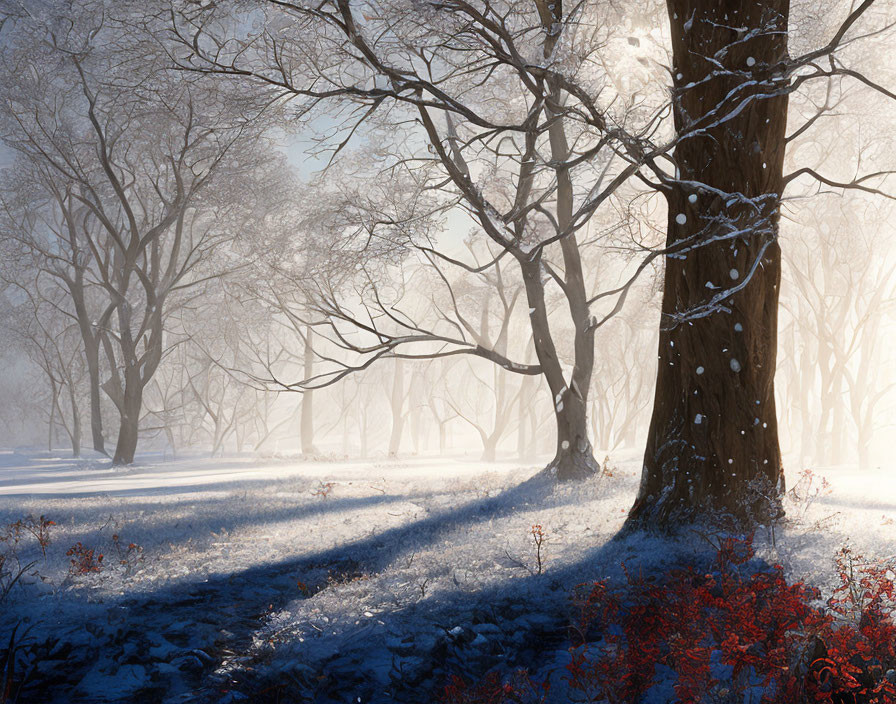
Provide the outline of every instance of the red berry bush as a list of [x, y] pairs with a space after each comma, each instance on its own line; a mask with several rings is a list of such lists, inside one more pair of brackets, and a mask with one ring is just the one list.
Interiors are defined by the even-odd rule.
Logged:
[[[613, 589], [605, 580], [581, 586], [573, 593], [577, 616], [571, 628], [572, 640], [564, 673], [548, 673], [546, 680], [565, 683], [563, 701], [623, 703], [651, 702], [784, 704], [822, 702], [837, 704], [880, 704], [896, 702], [896, 625], [894, 621], [894, 566], [887, 562], [871, 562], [842, 549], [837, 561], [840, 584], [828, 602], [820, 602], [819, 591], [800, 582], [788, 583], [780, 565], [770, 566], [754, 558], [752, 536], [723, 538], [718, 542], [715, 562], [708, 569], [691, 566], [656, 577], [627, 573], [623, 587]], [[548, 692], [522, 672], [505, 681], [493, 673], [474, 685], [455, 678], [445, 690], [445, 704], [496, 704], [534, 701], [529, 692]]]

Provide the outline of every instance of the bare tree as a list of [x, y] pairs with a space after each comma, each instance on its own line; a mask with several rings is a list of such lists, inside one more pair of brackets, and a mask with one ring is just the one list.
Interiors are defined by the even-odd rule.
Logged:
[[[98, 345], [103, 349], [108, 377], [101, 385], [118, 410], [120, 418], [114, 461], [120, 464], [134, 461], [144, 390], [160, 364], [165, 348], [165, 317], [208, 279], [223, 271], [202, 270], [219, 248], [235, 239], [235, 232], [220, 227], [220, 211], [235, 208], [224, 185], [232, 175], [245, 173], [264, 159], [251, 115], [240, 114], [227, 103], [233, 96], [207, 91], [160, 71], [154, 45], [137, 32], [129, 33], [102, 2], [60, 8], [60, 16], [20, 19], [3, 53], [4, 91], [3, 108], [4, 140], [33, 175], [54, 213], [50, 218], [53, 246], [34, 250], [53, 253], [46, 264], [70, 291], [72, 315], [78, 321], [91, 378], [91, 403], [95, 445], [102, 449], [102, 435], [97, 407]], [[85, 303], [87, 286], [104, 296], [98, 308]]]
[[655, 305], [651, 305], [651, 291], [638, 291], [637, 303], [603, 329], [597, 337], [597, 346], [605, 352], [599, 356], [595, 372], [592, 408], [592, 423], [598, 447], [610, 451], [620, 447], [632, 448], [640, 432], [645, 432], [654, 380], [653, 358], [649, 350], [655, 346]]
[[[786, 279], [792, 293], [781, 302], [797, 336], [794, 346], [801, 350], [802, 365], [791, 367], [791, 404], [802, 411], [804, 456], [819, 464], [843, 464], [847, 437], [854, 436], [858, 462], [867, 467], [870, 461], [870, 445], [880, 403], [894, 387], [882, 363], [882, 329], [887, 316], [891, 315], [896, 301], [892, 263], [880, 251], [887, 234], [884, 228], [891, 210], [861, 197], [845, 198], [819, 197], [814, 208], [800, 215], [804, 229], [792, 241], [786, 258]], [[854, 429], [850, 432], [848, 418], [853, 421]]]
[[[295, 103], [303, 117], [327, 107], [346, 118], [339, 138], [331, 141], [338, 154], [359, 130], [376, 138], [380, 180], [390, 183], [388, 206], [375, 196], [384, 189], [374, 178], [351, 201], [364, 203], [363, 212], [328, 220], [326, 231], [340, 233], [341, 259], [351, 258], [349, 281], [359, 294], [348, 304], [339, 290], [317, 280], [332, 342], [363, 359], [355, 365], [333, 357], [337, 369], [284, 387], [302, 388], [329, 383], [385, 357], [477, 355], [518, 373], [544, 376], [553, 397], [558, 446], [551, 467], [562, 478], [588, 475], [595, 467], [586, 421], [596, 330], [619, 310], [635, 277], [660, 256], [666, 265], [657, 386], [640, 493], [631, 513], [632, 523], [664, 525], [719, 510], [752, 517], [748, 487], [758, 480], [779, 486], [782, 476], [774, 392], [780, 255], [778, 226], [785, 185], [809, 181], [878, 193], [884, 170], [840, 181], [803, 164], [785, 176], [784, 148], [831, 111], [827, 100], [787, 136], [788, 97], [815, 82], [851, 80], [892, 99], [893, 93], [842, 62], [843, 48], [862, 38], [878, 41], [892, 28], [885, 18], [866, 32], [859, 23], [870, 18], [871, 0], [846, 8], [846, 16], [820, 45], [791, 58], [788, 52], [790, 4], [785, 0], [756, 4], [668, 1], [672, 46], [672, 102], [657, 97], [657, 86], [632, 91], [606, 71], [605, 46], [613, 40], [608, 6], [512, 2], [500, 6], [456, 0], [423, 5], [395, 0], [357, 7], [347, 0], [312, 5], [277, 1], [252, 7], [267, 20], [246, 33], [246, 18], [224, 3], [207, 10], [175, 6], [172, 29], [183, 45], [172, 57], [183, 69], [252, 81]], [[381, 272], [364, 269], [372, 247], [397, 246], [438, 271], [450, 288], [449, 267], [474, 274], [507, 257], [525, 287], [537, 364], [521, 364], [474, 343], [451, 310], [433, 325], [401, 307], [402, 295], [383, 297], [377, 286]], [[633, 198], [636, 183], [662, 195], [668, 206], [666, 246], [650, 249], [651, 237], [636, 242], [646, 252], [624, 284], [603, 292], [589, 291], [583, 276], [583, 230], [602, 206]], [[446, 251], [434, 218], [460, 208], [474, 224], [485, 265]], [[548, 290], [560, 293], [569, 311], [572, 369], [563, 369], [555, 320], [549, 320]], [[408, 124], [419, 129], [411, 139], [395, 129]], [[368, 336], [362, 341], [345, 337], [348, 327]], [[667, 138], [667, 108], [671, 108], [673, 134]], [[400, 276], [414, 275], [404, 263]]]
[[[557, 451], [550, 467], [561, 480], [589, 475], [596, 469], [585, 419], [594, 357], [594, 334], [605, 318], [591, 315], [592, 303], [616, 298], [605, 314], [609, 318], [622, 305], [627, 287], [597, 295], [585, 286], [579, 234], [594, 213], [645, 167], [650, 172], [665, 149], [648, 144], [662, 118], [662, 99], [658, 110], [592, 97], [614, 84], [606, 71], [595, 74], [596, 56], [607, 40], [605, 7], [577, 5], [565, 14], [560, 4], [512, 2], [507, 8], [458, 2], [430, 4], [424, 18], [413, 3], [387, 2], [364, 14], [347, 0], [338, 0], [315, 6], [280, 1], [261, 6], [269, 21], [257, 32], [228, 34], [227, 21], [245, 27], [237, 9], [227, 4], [206, 11], [181, 8], [173, 13], [174, 30], [184, 46], [174, 57], [184, 69], [250, 79], [300, 103], [300, 113], [326, 106], [350, 112], [337, 152], [355, 131], [384, 126], [375, 134], [384, 156], [379, 178], [371, 178], [366, 194], [353, 194], [351, 201], [369, 206], [352, 224], [341, 204], [341, 223], [331, 217], [322, 229], [343, 233], [343, 249], [370, 254], [370, 242], [401, 244], [447, 282], [451, 269], [474, 275], [492, 269], [499, 260], [512, 262], [525, 293], [537, 363], [523, 364], [477, 343], [457, 320], [455, 311], [445, 311], [435, 326], [417, 320], [376, 295], [377, 279], [356, 268], [355, 284], [371, 294], [361, 309], [340, 299], [336, 291], [320, 281], [317, 299], [326, 302], [324, 324], [331, 326], [327, 337], [363, 360], [284, 387], [311, 388], [335, 381], [384, 357], [412, 358], [469, 354], [488, 359], [517, 374], [543, 376], [554, 400]], [[448, 211], [461, 211], [475, 228], [476, 248], [483, 262], [450, 255], [431, 220]], [[560, 295], [567, 309], [574, 361], [567, 369], [561, 361], [548, 312], [550, 295]], [[374, 197], [383, 179], [399, 186], [389, 197], [393, 208]], [[413, 141], [395, 137], [395, 127], [414, 124], [421, 130]], [[368, 338], [347, 344], [343, 329], [350, 325]], [[363, 310], [376, 310], [373, 321]]]
[[64, 293], [38, 269], [22, 267], [25, 262], [19, 259], [12, 271], [0, 272], [0, 285], [7, 293], [0, 329], [11, 338], [16, 339], [31, 361], [42, 372], [49, 394], [46, 411], [47, 421], [47, 450], [53, 450], [53, 439], [57, 426], [61, 425], [69, 437], [73, 456], [80, 457], [82, 440], [81, 419], [81, 406], [83, 399], [85, 368], [76, 339], [79, 333], [62, 306]]
[[[490, 365], [490, 379], [479, 378], [480, 366], [475, 360], [469, 360], [465, 368], [477, 384], [464, 384], [446, 389], [444, 398], [456, 415], [476, 430], [483, 444], [483, 461], [495, 461], [499, 443], [511, 431], [513, 424], [512, 408], [516, 405], [523, 385], [510, 386], [508, 372], [499, 365]], [[452, 297], [446, 304], [454, 306], [458, 320], [466, 332], [478, 346], [495, 351], [502, 356], [507, 356], [510, 342], [513, 313], [524, 293], [521, 285], [510, 286], [504, 279], [501, 263], [497, 263], [487, 271], [480, 273], [478, 285], [463, 288], [457, 284], [450, 289]], [[478, 411], [482, 404], [482, 390], [489, 391], [491, 397], [487, 405], [490, 412], [488, 422], [483, 422]]]
[[6, 224], [8, 242], [14, 243], [19, 265], [42, 272], [56, 280], [56, 284], [68, 293], [71, 304], [65, 307], [81, 334], [81, 342], [89, 380], [91, 436], [94, 450], [105, 454], [101, 388], [101, 336], [108, 325], [115, 308], [91, 278], [88, 270], [90, 259], [82, 229], [99, 226], [73, 196], [70, 186], [53, 171], [25, 159], [17, 159], [14, 172], [8, 172], [3, 182], [3, 213]]

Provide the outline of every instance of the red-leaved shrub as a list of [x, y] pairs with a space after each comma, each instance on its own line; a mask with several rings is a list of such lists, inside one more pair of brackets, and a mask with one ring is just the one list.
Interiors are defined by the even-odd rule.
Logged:
[[102, 563], [104, 558], [103, 554], [95, 554], [95, 550], [86, 548], [79, 542], [67, 551], [66, 555], [71, 557], [70, 563], [70, 573], [74, 575], [101, 572], [103, 567]]
[[[679, 702], [744, 701], [750, 692], [763, 703], [818, 702], [896, 702], [893, 673], [896, 632], [892, 619], [894, 589], [886, 565], [864, 563], [844, 550], [839, 559], [841, 583], [825, 609], [814, 604], [819, 593], [801, 582], [788, 584], [779, 565], [757, 571], [746, 568], [753, 556], [752, 537], [723, 539], [718, 547], [715, 570], [704, 574], [693, 568], [672, 571], [660, 581], [630, 574], [623, 590], [610, 590], [604, 581], [579, 590], [578, 642], [573, 644], [567, 678], [571, 687], [590, 701], [635, 702], [657, 683], [659, 665], [674, 672], [674, 691]], [[588, 633], [600, 628], [601, 640], [589, 642]]]
[[[670, 688], [669, 701], [684, 704], [705, 702], [775, 704], [822, 702], [841, 704], [891, 704], [896, 702], [896, 626], [893, 621], [896, 592], [892, 563], [870, 562], [844, 548], [837, 559], [841, 584], [824, 606], [819, 603], [819, 592], [801, 582], [787, 583], [780, 565], [753, 564], [752, 535], [744, 538], [723, 538], [717, 546], [716, 563], [708, 570], [689, 567], [655, 577], [629, 573], [622, 588], [611, 588], [605, 580], [581, 586], [573, 593], [578, 615], [571, 629], [570, 659], [563, 674], [572, 701], [636, 704], [655, 686]], [[446, 704], [478, 704], [529, 701], [514, 692], [517, 685], [492, 673], [475, 685], [456, 679], [446, 689]], [[525, 676], [533, 692], [541, 686]]]

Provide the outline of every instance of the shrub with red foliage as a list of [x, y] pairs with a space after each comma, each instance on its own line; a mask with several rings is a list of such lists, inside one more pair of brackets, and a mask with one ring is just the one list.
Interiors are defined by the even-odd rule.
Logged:
[[[883, 703], [896, 701], [893, 673], [896, 630], [892, 620], [894, 589], [886, 566], [852, 562], [848, 570], [841, 555], [841, 585], [825, 609], [814, 605], [819, 593], [801, 582], [788, 584], [779, 565], [753, 572], [744, 567], [753, 556], [752, 537], [724, 539], [718, 546], [716, 571], [702, 574], [694, 568], [672, 571], [661, 583], [629, 574], [625, 590], [611, 591], [603, 581], [579, 591], [580, 617], [575, 629], [580, 639], [572, 646], [567, 676], [570, 687], [589, 701], [635, 702], [657, 683], [659, 665], [674, 673], [674, 691], [679, 702], [738, 701], [759, 697], [762, 703], [825, 702]], [[600, 627], [603, 637], [595, 643], [587, 642], [587, 633]]]
[[[822, 693], [828, 690], [850, 694], [854, 702], [896, 702], [896, 625], [893, 618], [896, 613], [896, 588], [894, 584], [894, 564], [885, 560], [870, 561], [844, 547], [838, 556], [837, 563], [841, 584], [828, 601], [828, 609], [831, 619], [829, 627], [823, 636], [824, 654], [813, 663]], [[823, 702], [831, 698], [816, 697]]]
[[[825, 606], [819, 603], [819, 592], [801, 582], [787, 583], [780, 565], [753, 564], [752, 535], [743, 538], [727, 537], [718, 541], [716, 560], [710, 571], [689, 567], [654, 578], [626, 573], [628, 583], [615, 590], [604, 581], [580, 586], [574, 594], [578, 616], [572, 625], [573, 641], [564, 677], [571, 701], [635, 704], [654, 687], [671, 686], [670, 701], [685, 703], [754, 701], [758, 704], [784, 704], [826, 702], [833, 704], [891, 704], [896, 702], [896, 644], [894, 564], [867, 561], [844, 548], [837, 561], [841, 583]], [[445, 704], [499, 704], [542, 700], [524, 698], [527, 691], [548, 693], [525, 674], [526, 688], [492, 674], [472, 685], [456, 677], [445, 690]]]
[[75, 575], [93, 573], [97, 573], [102, 571], [104, 554], [95, 554], [95, 549], [88, 549], [79, 542], [67, 551], [66, 555], [72, 558], [70, 561], [70, 574]]

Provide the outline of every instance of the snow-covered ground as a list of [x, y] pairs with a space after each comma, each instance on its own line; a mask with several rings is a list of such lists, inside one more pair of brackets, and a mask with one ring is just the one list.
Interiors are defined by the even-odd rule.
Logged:
[[[321, 462], [251, 457], [165, 459], [146, 455], [135, 466], [116, 470], [100, 459], [74, 461], [35, 452], [0, 451], [0, 529], [28, 516], [54, 520], [45, 557], [35, 539], [25, 532], [15, 548], [19, 565], [34, 562], [0, 607], [0, 644], [18, 627], [21, 663], [37, 663], [22, 701], [334, 702], [429, 701], [450, 672], [521, 666], [543, 670], [562, 657], [571, 588], [586, 580], [621, 577], [621, 565], [658, 569], [708, 551], [705, 539], [689, 532], [672, 539], [637, 534], [613, 540], [637, 491], [637, 454], [614, 457], [612, 475], [558, 488], [532, 478], [539, 467], [432, 459]], [[801, 502], [789, 501], [790, 519], [776, 530], [774, 547], [766, 534], [758, 536], [761, 555], [784, 565], [788, 574], [826, 589], [832, 582], [834, 553], [846, 542], [869, 555], [896, 555], [896, 474], [887, 470], [815, 469], [832, 487], [815, 495], [816, 478]], [[68, 549], [77, 544], [104, 554], [101, 572], [71, 576]], [[539, 574], [531, 526], [540, 524], [547, 535], [543, 574]], [[787, 478], [791, 488], [801, 480], [796, 473]]]

